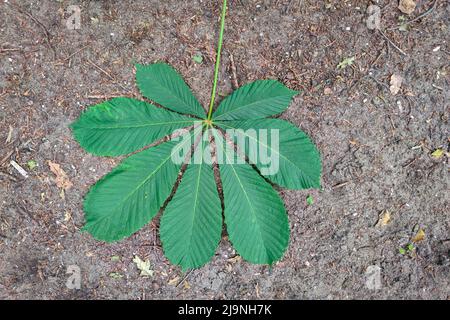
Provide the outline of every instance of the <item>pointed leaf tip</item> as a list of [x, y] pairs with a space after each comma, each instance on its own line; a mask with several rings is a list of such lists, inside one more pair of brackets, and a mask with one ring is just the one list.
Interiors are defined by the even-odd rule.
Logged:
[[162, 109], [143, 101], [125, 97], [118, 97], [90, 107], [80, 115], [79, 119], [73, 122], [70, 126], [74, 134], [75, 138], [84, 149], [91, 153], [101, 156], [113, 156], [127, 154], [137, 150], [167, 135], [171, 134], [174, 130], [187, 127], [193, 125], [196, 119], [185, 116]]
[[220, 241], [222, 228], [222, 212], [220, 200], [216, 185], [212, 166], [205, 161], [203, 157], [204, 152], [210, 152], [208, 142], [202, 150], [200, 143], [196, 151], [200, 156], [194, 163], [193, 158], [182, 177], [181, 182], [174, 196], [162, 216], [160, 226], [160, 237], [166, 257], [173, 263], [181, 266], [184, 271], [191, 268], [199, 268], [211, 260]]
[[[309, 137], [302, 131], [291, 123], [281, 119], [255, 119], [257, 120], [234, 121], [217, 121], [216, 124], [223, 129], [228, 130], [233, 129], [233, 136], [235, 143], [245, 141], [244, 145], [239, 147], [249, 158], [250, 162], [255, 164], [263, 175], [268, 179], [280, 186], [292, 189], [302, 189], [315, 188], [320, 189], [320, 180], [322, 168], [320, 154], [318, 150]], [[267, 153], [267, 159], [262, 159], [261, 155]]]
[[259, 119], [264, 118], [282, 113], [289, 105], [293, 96], [299, 93], [290, 89], [280, 82], [276, 80], [257, 80], [241, 87], [225, 98], [213, 114], [213, 119], [222, 121], [227, 120]]
[[177, 71], [171, 66], [165, 63], [159, 62], [149, 65], [139, 65], [136, 71], [136, 78], [137, 84], [143, 96], [167, 108], [180, 113], [193, 115], [201, 118], [205, 118], [206, 114], [204, 109], [195, 97], [189, 87]]
[[219, 164], [220, 178], [223, 186], [225, 222], [231, 243], [238, 253], [246, 260], [252, 263], [270, 265], [281, 259], [288, 245], [289, 239], [289, 224], [287, 214], [282, 201], [277, 192], [247, 163], [238, 164], [233, 160], [237, 155], [227, 147], [226, 143], [219, 132], [214, 128], [213, 132], [216, 143], [217, 152], [225, 155], [224, 163]]
[[176, 141], [170, 141], [142, 151], [127, 158], [116, 168], [92, 186], [84, 201], [84, 208], [86, 223], [83, 229], [87, 231], [96, 239], [108, 242], [117, 241], [129, 236], [149, 222], [157, 213], [171, 192], [182, 165], [173, 161], [173, 156], [182, 149], [191, 145], [191, 139], [184, 139], [180, 142]]

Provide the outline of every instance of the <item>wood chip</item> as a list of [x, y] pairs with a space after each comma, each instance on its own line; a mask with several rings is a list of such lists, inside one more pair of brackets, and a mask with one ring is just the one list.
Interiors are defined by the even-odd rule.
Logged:
[[21, 167], [18, 163], [13, 160], [11, 160], [10, 163], [19, 173], [20, 174], [25, 178], [28, 178], [28, 174], [26, 170]]

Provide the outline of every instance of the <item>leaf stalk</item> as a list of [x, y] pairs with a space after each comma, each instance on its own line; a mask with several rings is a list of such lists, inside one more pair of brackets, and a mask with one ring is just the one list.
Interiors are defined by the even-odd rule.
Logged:
[[211, 120], [214, 103], [216, 94], [217, 87], [218, 77], [220, 62], [221, 52], [222, 50], [223, 36], [225, 24], [225, 19], [227, 7], [227, 0], [223, 0], [222, 12], [221, 17], [221, 21], [219, 37], [218, 44], [216, 59], [215, 66], [213, 86], [212, 89], [211, 96], [207, 118], [208, 121]]

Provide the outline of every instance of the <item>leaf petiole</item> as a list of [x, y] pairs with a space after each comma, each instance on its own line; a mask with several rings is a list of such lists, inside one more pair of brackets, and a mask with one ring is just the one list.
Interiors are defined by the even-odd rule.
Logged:
[[209, 106], [208, 117], [207, 115], [207, 120], [211, 120], [213, 107], [215, 99], [216, 92], [217, 86], [220, 61], [222, 46], [224, 29], [225, 25], [225, 19], [227, 7], [227, 0], [223, 0], [223, 5], [222, 9], [221, 22], [219, 37], [217, 52], [215, 66], [214, 79], [213, 86], [211, 94], [211, 98]]

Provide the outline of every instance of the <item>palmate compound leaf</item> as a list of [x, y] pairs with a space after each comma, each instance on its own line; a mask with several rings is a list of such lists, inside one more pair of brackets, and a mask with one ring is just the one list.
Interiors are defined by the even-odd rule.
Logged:
[[[85, 199], [84, 206], [86, 221], [84, 229], [100, 240], [117, 241], [137, 231], [154, 217], [170, 194], [182, 164], [171, 161], [172, 155], [185, 147], [190, 147], [191, 141], [183, 143], [173, 141], [164, 143], [131, 156], [93, 186]], [[282, 257], [289, 241], [289, 227], [286, 212], [282, 202], [275, 190], [248, 163], [219, 163], [224, 199], [225, 221], [231, 242], [242, 257], [250, 262], [262, 264], [271, 264]], [[314, 147], [303, 133], [290, 124], [262, 118], [280, 113], [288, 106], [290, 100], [296, 93], [275, 80], [255, 82], [241, 88], [224, 100], [214, 115], [213, 121], [223, 128], [277, 128], [280, 132], [280, 156], [285, 156], [289, 161], [281, 166], [280, 172], [266, 176], [276, 183], [292, 188], [319, 187], [320, 159]], [[167, 207], [161, 222], [161, 235], [165, 253], [172, 262], [181, 265], [183, 269], [198, 267], [207, 262], [213, 254], [220, 238], [221, 222], [221, 210], [211, 166], [203, 163], [189, 165], [171, 203]], [[92, 107], [72, 125], [76, 138], [87, 151], [99, 155], [115, 155], [124, 154], [137, 150], [176, 129], [194, 124], [194, 119], [154, 107], [148, 103], [126, 98], [117, 98]], [[137, 80], [143, 95], [171, 110], [204, 118], [206, 114], [182, 79], [172, 67], [162, 64], [147, 66], [137, 66]], [[220, 135], [217, 130], [212, 129], [217, 141]], [[223, 144], [218, 143], [216, 151], [223, 150]], [[261, 171], [261, 165], [256, 161], [256, 165]], [[311, 161], [310, 168], [304, 163]], [[287, 175], [291, 169], [292, 176]]]
[[[233, 139], [238, 146], [242, 144], [243, 150], [251, 163], [255, 164], [263, 175], [272, 182], [286, 188], [295, 189], [320, 188], [321, 164], [320, 155], [317, 149], [308, 136], [298, 128], [289, 122], [279, 119], [259, 119], [255, 120], [235, 121], [228, 121], [216, 122], [216, 125], [226, 130], [231, 134], [234, 132]], [[246, 141], [244, 146], [242, 141]]]
[[179, 265], [184, 269], [200, 267], [208, 262], [214, 254], [221, 237], [222, 225], [222, 209], [211, 163], [209, 143], [202, 140], [196, 148], [196, 156], [192, 157], [175, 194], [162, 215], [160, 226], [160, 235], [165, 255], [173, 263]]
[[96, 155], [111, 156], [127, 154], [137, 150], [171, 133], [176, 129], [190, 126], [194, 124], [195, 119], [162, 109], [146, 102], [124, 97], [109, 100], [93, 106], [83, 113], [78, 120], [71, 125], [76, 139], [84, 149]]
[[223, 189], [225, 222], [230, 241], [236, 250], [245, 260], [257, 264], [271, 264], [282, 257], [287, 247], [289, 239], [289, 226], [287, 214], [282, 201], [277, 193], [248, 163], [237, 163], [237, 154], [230, 148], [217, 130], [213, 129], [214, 138], [216, 142], [217, 158], [224, 160], [219, 163], [220, 175]]
[[136, 64], [136, 78], [139, 89], [144, 96], [165, 107], [174, 111], [186, 114], [191, 114], [201, 118], [205, 118], [205, 111], [201, 105], [192, 93], [190, 89], [183, 79], [172, 66], [164, 63], [157, 63], [149, 65]]
[[275, 80], [258, 80], [245, 85], [236, 90], [222, 101], [213, 115], [213, 119], [217, 121], [228, 120], [258, 119], [282, 113], [288, 107], [292, 97], [299, 93], [288, 88], [281, 83]]
[[180, 154], [185, 148], [189, 148], [192, 144], [191, 139], [183, 139], [182, 142], [174, 140], [142, 151], [129, 157], [99, 181], [91, 188], [84, 201], [84, 208], [86, 223], [84, 227], [94, 238], [108, 242], [116, 241], [129, 236], [149, 222], [157, 213], [170, 194], [177, 179], [182, 163], [173, 160], [174, 156]]

